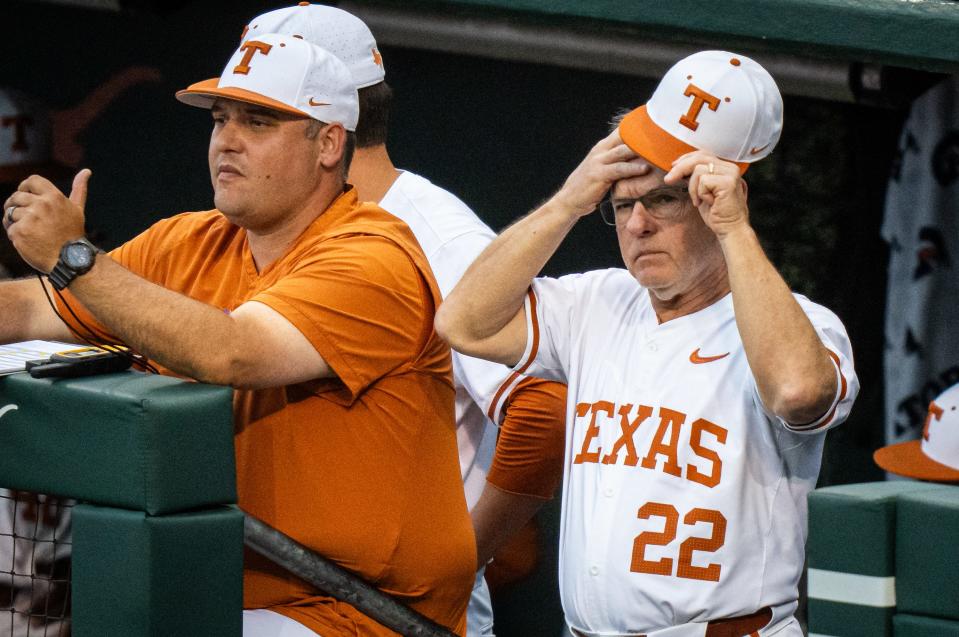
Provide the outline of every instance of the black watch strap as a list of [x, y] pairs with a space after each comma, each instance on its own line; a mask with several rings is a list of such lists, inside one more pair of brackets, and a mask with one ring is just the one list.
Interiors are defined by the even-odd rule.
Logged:
[[50, 282], [56, 290], [63, 290], [69, 285], [76, 276], [75, 272], [59, 261], [48, 275], [48, 278]]

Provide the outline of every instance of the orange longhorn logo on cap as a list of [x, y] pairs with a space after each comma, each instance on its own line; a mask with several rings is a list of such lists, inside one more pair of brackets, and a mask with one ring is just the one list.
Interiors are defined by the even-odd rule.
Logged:
[[945, 411], [933, 401], [929, 406], [926, 420], [925, 421], [922, 436], [923, 440], [929, 441], [929, 427], [934, 416], [938, 422]]
[[11, 151], [19, 151], [24, 152], [29, 150], [26, 140], [26, 127], [34, 125], [33, 118], [27, 115], [16, 114], [18, 115], [3, 117], [0, 123], [4, 129], [13, 125], [14, 131], [14, 139], [11, 147]]
[[376, 48], [372, 48], [372, 52], [374, 64], [381, 67], [383, 66], [382, 56]]
[[703, 105], [707, 105], [711, 111], [716, 111], [720, 103], [720, 99], [689, 83], [683, 95], [687, 97], [693, 96], [693, 101], [689, 109], [686, 114], [680, 117], [679, 122], [691, 130], [696, 131], [699, 125], [697, 119], [702, 109]]
[[244, 55], [240, 63], [233, 70], [233, 74], [248, 74], [250, 70], [250, 63], [253, 57], [258, 51], [264, 55], [268, 55], [273, 45], [251, 40], [243, 44], [240, 49], [245, 51]]

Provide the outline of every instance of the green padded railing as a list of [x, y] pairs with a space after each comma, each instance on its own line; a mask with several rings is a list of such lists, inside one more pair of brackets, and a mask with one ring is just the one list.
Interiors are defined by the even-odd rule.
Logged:
[[132, 371], [83, 379], [38, 380], [21, 373], [0, 379], [0, 487], [60, 495], [80, 501], [73, 511], [73, 637], [237, 637], [241, 636], [243, 515], [236, 507], [225, 506], [236, 501], [231, 390]]
[[959, 635], [959, 587], [954, 576], [955, 538], [959, 529], [959, 487], [947, 485], [902, 480], [834, 486], [815, 490], [809, 495], [808, 582], [808, 627], [810, 636], [875, 637], [923, 637]]

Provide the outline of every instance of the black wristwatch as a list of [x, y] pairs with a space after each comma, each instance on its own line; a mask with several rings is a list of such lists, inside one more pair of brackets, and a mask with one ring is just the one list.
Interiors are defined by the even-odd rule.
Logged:
[[100, 250], [83, 237], [64, 244], [60, 252], [58, 261], [48, 277], [55, 289], [63, 291], [73, 280], [89, 271], [93, 266]]

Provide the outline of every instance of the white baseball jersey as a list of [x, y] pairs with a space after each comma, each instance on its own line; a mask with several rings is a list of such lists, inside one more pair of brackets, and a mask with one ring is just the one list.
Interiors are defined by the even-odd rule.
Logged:
[[525, 354], [515, 370], [568, 383], [567, 435], [561, 527], [560, 580], [562, 604], [570, 627], [592, 634], [636, 634], [694, 622], [746, 615], [771, 606], [774, 619], [760, 634], [801, 635], [792, 615], [797, 606], [797, 585], [804, 562], [807, 492], [816, 485], [825, 430], [845, 420], [859, 388], [845, 328], [833, 313], [801, 296], [795, 296], [837, 364], [838, 389], [833, 406], [816, 422], [796, 427], [780, 421], [763, 406], [745, 355], [729, 295], [698, 312], [659, 324], [647, 293], [625, 269], [610, 269], [552, 279], [536, 279], [527, 298], [528, 338]]
[[[448, 295], [472, 262], [496, 235], [458, 198], [424, 178], [408, 172], [403, 171], [379, 203], [382, 208], [406, 222], [411, 229], [426, 255], [443, 296]], [[453, 362], [457, 439], [462, 475], [468, 508], [472, 509], [482, 493], [495, 450], [497, 431], [496, 426], [502, 419], [502, 404], [520, 379], [506, 366], [463, 355], [453, 351]], [[488, 591], [480, 568], [468, 611], [468, 637], [491, 634], [492, 612]]]

